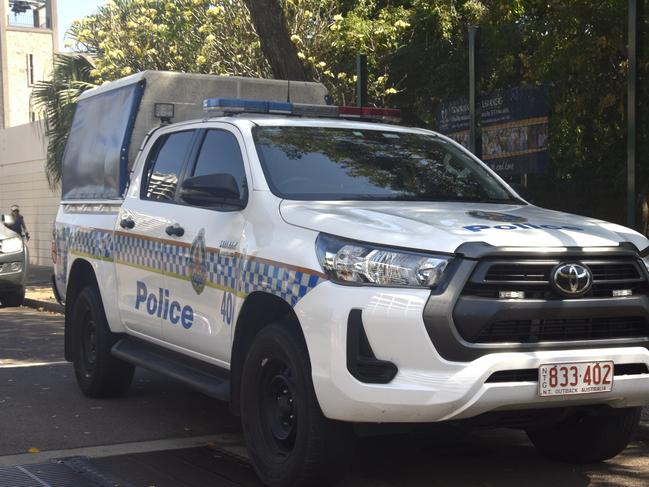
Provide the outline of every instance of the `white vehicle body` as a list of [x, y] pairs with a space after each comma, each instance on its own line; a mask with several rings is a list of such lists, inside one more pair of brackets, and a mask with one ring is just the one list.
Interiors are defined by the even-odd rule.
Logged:
[[[589, 309], [602, 319], [618, 314], [645, 320], [649, 317], [649, 297], [644, 289], [648, 276], [641, 254], [649, 245], [645, 237], [627, 228], [593, 219], [547, 210], [522, 202], [511, 204], [455, 202], [365, 201], [300, 201], [280, 198], [270, 188], [252, 134], [254, 127], [330, 127], [400, 134], [417, 133], [448, 140], [432, 132], [392, 125], [328, 119], [254, 115], [239, 115], [168, 125], [153, 132], [138, 155], [124, 201], [62, 202], [55, 223], [57, 290], [64, 301], [75, 265], [82, 261], [93, 268], [110, 328], [229, 371], [242, 311], [249, 296], [264, 293], [283, 300], [294, 310], [307, 345], [316, 397], [326, 418], [355, 422], [427, 422], [466, 418], [492, 411], [536, 409], [601, 403], [617, 408], [645, 405], [649, 400], [649, 337], [643, 335], [529, 342], [471, 342], [458, 329], [457, 320], [468, 320], [477, 310], [522, 321], [558, 312], [562, 319], [589, 317]], [[237, 140], [248, 186], [246, 207], [233, 211], [219, 211], [173, 202], [153, 201], [142, 196], [149, 162], [157, 142], [173, 132], [222, 130]], [[501, 299], [463, 293], [477, 268], [494, 259], [507, 262], [526, 260], [549, 263], [622, 260], [638, 271], [643, 290], [624, 297], [586, 297], [574, 299]], [[344, 285], [329, 278], [318, 258], [315, 245], [320, 234], [386, 247], [451, 256], [452, 262], [444, 273], [445, 284], [437, 289], [380, 286]], [[542, 364], [611, 361], [617, 365], [644, 365], [640, 372], [616, 375], [611, 392], [540, 398], [536, 379], [489, 380], [500, 372], [537, 370]], [[363, 381], [353, 375], [348, 366], [348, 333], [353, 310], [359, 310], [363, 328], [375, 358], [395, 365], [397, 374], [386, 383]], [[175, 224], [183, 227], [183, 235], [166, 234]], [[121, 225], [126, 219], [133, 222], [132, 229]], [[504, 183], [484, 165], [493, 178]]]

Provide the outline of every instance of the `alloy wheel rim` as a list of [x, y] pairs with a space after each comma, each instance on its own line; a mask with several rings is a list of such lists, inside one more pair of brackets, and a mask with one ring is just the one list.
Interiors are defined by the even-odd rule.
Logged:
[[261, 380], [261, 417], [263, 434], [267, 443], [278, 457], [285, 458], [291, 453], [295, 445], [298, 423], [298, 409], [292, 372], [289, 366], [280, 360], [272, 359], [265, 364]]
[[97, 340], [96, 325], [89, 310], [87, 310], [84, 316], [82, 331], [82, 343], [83, 359], [86, 372], [86, 377], [90, 376], [94, 370], [97, 359]]

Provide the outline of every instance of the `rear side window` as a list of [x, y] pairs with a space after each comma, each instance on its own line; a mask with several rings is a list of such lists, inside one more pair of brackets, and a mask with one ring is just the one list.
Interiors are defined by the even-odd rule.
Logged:
[[213, 174], [229, 174], [233, 176], [237, 182], [240, 194], [244, 195], [245, 174], [244, 165], [239, 144], [235, 136], [230, 132], [222, 130], [209, 130], [204, 138], [198, 158], [191, 175], [194, 176], [201, 176]]
[[148, 163], [149, 170], [148, 171], [145, 198], [160, 201], [170, 201], [174, 200], [180, 175], [186, 158], [190, 148], [195, 131], [184, 131], [170, 134], [159, 140]]

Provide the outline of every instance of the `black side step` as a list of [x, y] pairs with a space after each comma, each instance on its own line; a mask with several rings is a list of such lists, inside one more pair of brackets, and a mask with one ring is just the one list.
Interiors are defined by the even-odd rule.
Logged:
[[112, 353], [115, 357], [179, 381], [211, 397], [227, 402], [230, 398], [230, 388], [229, 371], [224, 369], [163, 348], [132, 337], [126, 337], [115, 344], [112, 349]]

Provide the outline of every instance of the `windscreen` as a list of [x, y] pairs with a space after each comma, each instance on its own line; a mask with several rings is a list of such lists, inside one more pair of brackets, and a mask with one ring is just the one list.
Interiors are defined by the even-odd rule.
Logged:
[[461, 149], [441, 138], [433, 135], [392, 131], [320, 127], [266, 126], [255, 128], [253, 133], [258, 154], [271, 190], [279, 197], [294, 200], [383, 200], [406, 201], [455, 201], [509, 203], [521, 203], [502, 184]]

